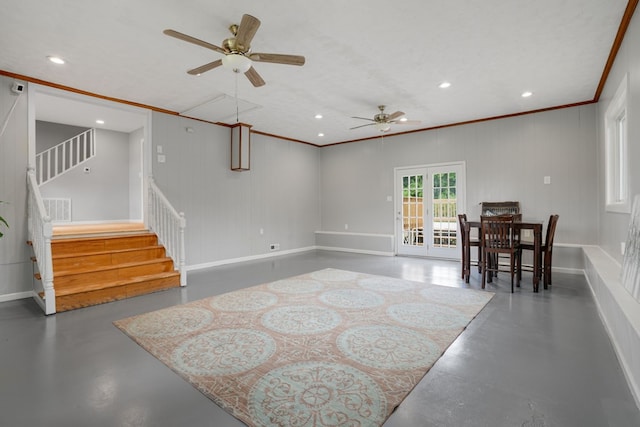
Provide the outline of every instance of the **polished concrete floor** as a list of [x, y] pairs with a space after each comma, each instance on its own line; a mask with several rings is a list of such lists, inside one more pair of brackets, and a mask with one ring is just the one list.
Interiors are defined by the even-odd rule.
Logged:
[[[72, 426], [234, 427], [242, 425], [113, 326], [114, 320], [197, 299], [328, 267], [396, 277], [448, 286], [479, 288], [480, 278], [475, 272], [469, 286], [459, 280], [459, 263], [399, 257], [384, 257], [318, 251], [190, 272], [187, 287], [45, 317], [34, 301], [29, 299], [0, 304], [0, 427]], [[555, 273], [552, 289], [533, 294], [529, 277], [525, 275], [523, 287], [511, 295], [505, 274], [487, 289], [497, 295], [470, 324], [387, 421], [385, 427], [445, 426], [592, 427], [615, 426], [640, 426], [640, 412], [633, 399], [586, 282], [583, 276]]]

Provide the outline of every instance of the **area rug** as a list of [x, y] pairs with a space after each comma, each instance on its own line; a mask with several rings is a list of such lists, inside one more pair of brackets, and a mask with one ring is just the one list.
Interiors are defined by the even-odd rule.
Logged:
[[447, 287], [335, 269], [325, 269], [319, 271], [148, 313], [113, 322], [127, 335], [229, 413], [250, 426], [380, 426], [428, 371], [445, 350], [494, 295], [488, 292]]

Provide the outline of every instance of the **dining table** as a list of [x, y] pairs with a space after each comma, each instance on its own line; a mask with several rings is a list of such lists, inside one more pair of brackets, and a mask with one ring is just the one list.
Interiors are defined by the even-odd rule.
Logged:
[[[542, 250], [541, 252], [543, 221], [541, 220], [533, 220], [523, 219], [514, 222], [514, 228], [522, 238], [523, 235], [522, 230], [532, 230], [534, 247], [533, 262], [533, 276], [532, 280], [533, 284], [533, 292], [539, 292], [539, 285], [542, 275]], [[478, 236], [480, 235], [481, 225], [481, 220], [468, 220], [466, 223], [466, 228], [464, 231], [467, 237], [469, 237], [472, 229], [478, 230]], [[470, 259], [470, 245], [467, 243], [463, 249], [465, 251], [466, 259]], [[544, 285], [544, 289], [548, 289], [546, 283]], [[464, 240], [469, 243], [469, 238]]]

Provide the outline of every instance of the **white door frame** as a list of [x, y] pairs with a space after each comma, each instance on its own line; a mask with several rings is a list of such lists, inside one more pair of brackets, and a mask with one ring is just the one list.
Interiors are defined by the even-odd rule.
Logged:
[[[466, 161], [456, 161], [440, 163], [398, 167], [394, 168], [394, 197], [395, 201], [394, 210], [394, 246], [396, 255], [419, 256], [440, 258], [447, 259], [460, 259], [461, 253], [460, 245], [461, 241], [457, 238], [457, 244], [455, 249], [448, 249], [434, 248], [430, 245], [425, 243], [432, 241], [432, 227], [425, 227], [423, 239], [425, 245], [421, 246], [411, 247], [403, 246], [401, 241], [402, 237], [402, 215], [403, 203], [402, 184], [400, 177], [408, 172], [417, 172], [421, 170], [426, 174], [426, 184], [423, 199], [424, 203], [430, 206], [432, 198], [432, 184], [431, 177], [433, 173], [438, 173], [438, 169], [449, 167], [453, 167], [457, 169], [457, 185], [456, 189], [457, 203], [457, 213], [466, 212]], [[423, 224], [431, 223], [431, 214], [430, 209], [423, 209]]]

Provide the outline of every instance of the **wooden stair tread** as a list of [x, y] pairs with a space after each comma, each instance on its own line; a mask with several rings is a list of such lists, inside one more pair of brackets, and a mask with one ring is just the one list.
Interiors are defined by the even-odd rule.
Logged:
[[150, 275], [134, 277], [136, 278], [118, 280], [109, 282], [97, 283], [82, 283], [65, 287], [61, 289], [56, 289], [56, 297], [77, 294], [88, 293], [93, 291], [119, 287], [128, 285], [139, 284], [155, 279], [168, 278], [175, 277], [179, 278], [180, 274], [178, 271], [172, 271], [170, 272], [158, 273]]
[[130, 222], [104, 222], [89, 224], [75, 224], [71, 223], [67, 224], [57, 224], [53, 226], [53, 238], [61, 237], [105, 233], [130, 233], [144, 231], [148, 231], [143, 222], [139, 221]]
[[67, 254], [57, 254], [59, 255], [52, 254], [52, 259], [55, 260], [64, 259], [68, 258], [81, 257], [114, 253], [124, 253], [137, 251], [142, 250], [147, 250], [160, 249], [165, 247], [161, 245], [148, 245], [150, 246], [137, 247], [122, 249], [104, 250], [88, 252], [82, 252]]
[[155, 258], [150, 260], [146, 260], [112, 265], [98, 266], [93, 266], [64, 271], [54, 271], [54, 284], [56, 278], [73, 275], [79, 275], [88, 273], [92, 273], [104, 271], [115, 270], [131, 267], [161, 263], [174, 262], [170, 257], [163, 257], [161, 258]]
[[[54, 237], [51, 242], [56, 313], [105, 303], [147, 294], [181, 286], [181, 274], [175, 267], [173, 259], [167, 256], [165, 247], [159, 243], [157, 235], [143, 228], [132, 231], [120, 231], [112, 229], [105, 232], [93, 229], [90, 234], [75, 233], [69, 232], [64, 235]], [[40, 273], [35, 273], [36, 278], [41, 280]]]
[[150, 236], [157, 237], [154, 233], [147, 231], [142, 232], [138, 232], [134, 233], [130, 232], [122, 233], [105, 233], [103, 234], [99, 233], [88, 235], [85, 234], [81, 235], [75, 235], [67, 237], [57, 237], [52, 239], [52, 245], [55, 245], [57, 243], [69, 243], [82, 242], [94, 240], [101, 240], [120, 239], [130, 237]]

